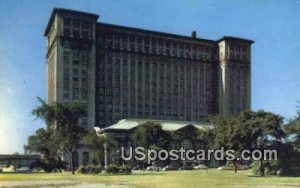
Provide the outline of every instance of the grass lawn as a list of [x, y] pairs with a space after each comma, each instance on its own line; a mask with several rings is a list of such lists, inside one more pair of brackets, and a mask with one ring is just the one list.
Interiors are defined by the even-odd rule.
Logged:
[[139, 188], [182, 188], [186, 187], [191, 188], [199, 187], [208, 188], [218, 188], [216, 187], [224, 188], [228, 187], [229, 188], [236, 187], [241, 188], [245, 187], [279, 188], [300, 187], [300, 177], [254, 177], [249, 175], [250, 171], [246, 171], [235, 173], [231, 171], [227, 171], [209, 170], [208, 172], [204, 171], [184, 171], [162, 172], [157, 173], [155, 172], [135, 172], [131, 175], [107, 175], [103, 174], [97, 175], [83, 175], [79, 174], [73, 175], [69, 172], [61, 173], [51, 173], [5, 174], [0, 174], [0, 182], [5, 181], [50, 180], [69, 180], [98, 183], [119, 185], [118, 184], [136, 185]]

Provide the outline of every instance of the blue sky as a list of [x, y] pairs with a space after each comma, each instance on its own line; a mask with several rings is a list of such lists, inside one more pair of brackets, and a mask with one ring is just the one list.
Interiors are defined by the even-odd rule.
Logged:
[[199, 37], [216, 40], [226, 35], [248, 38], [256, 41], [253, 46], [252, 55], [252, 110], [263, 109], [280, 114], [287, 118], [295, 116], [297, 102], [300, 98], [300, 1], [294, 0], [254, 0], [250, 1], [232, 0], [222, 1], [216, 0], [204, 1], [192, 0], [170, 1], [154, 0], [150, 1], [136, 0], [78, 1], [44, 1], [34, 0], [20, 1], [0, 0], [0, 153], [23, 152], [23, 146], [26, 142], [28, 136], [34, 133], [36, 129], [43, 127], [44, 123], [30, 115], [32, 110], [38, 105], [36, 97], [46, 98], [46, 68], [45, 59], [46, 43], [43, 33], [51, 12], [54, 7], [68, 8], [95, 13], [101, 15], [98, 21], [185, 35], [190, 35], [191, 31], [196, 30]]

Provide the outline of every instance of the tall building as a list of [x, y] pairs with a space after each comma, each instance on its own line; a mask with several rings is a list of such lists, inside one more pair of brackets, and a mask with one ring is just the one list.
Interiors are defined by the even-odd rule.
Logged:
[[251, 108], [251, 45], [254, 41], [233, 37], [224, 37], [217, 41], [198, 38], [193, 31], [191, 37], [128, 27], [97, 22], [98, 15], [65, 9], [54, 9], [51, 16], [44, 35], [47, 37], [47, 102], [78, 102], [83, 104], [88, 112], [88, 117], [82, 120], [82, 125], [88, 127], [98, 126], [105, 127], [110, 125], [123, 118], [146, 118], [170, 120], [198, 121], [207, 119], [208, 115], [215, 114], [221, 114], [226, 116], [237, 115], [240, 111]]
[[88, 113], [87, 117], [82, 119], [81, 125], [88, 128], [97, 127], [106, 127], [115, 123], [121, 119], [131, 118], [169, 120], [176, 121], [205, 121], [209, 115], [216, 114], [227, 116], [236, 115], [243, 110], [251, 108], [251, 45], [254, 41], [235, 37], [224, 37], [218, 40], [199, 39], [193, 31], [191, 36], [185, 36], [97, 22], [99, 16], [94, 14], [64, 9], [54, 9], [52, 13], [44, 34], [47, 39], [47, 102], [79, 102], [85, 107]]

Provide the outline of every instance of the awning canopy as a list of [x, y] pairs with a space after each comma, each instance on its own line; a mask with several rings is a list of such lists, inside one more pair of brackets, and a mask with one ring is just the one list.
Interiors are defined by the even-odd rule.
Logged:
[[203, 130], [212, 128], [213, 126], [206, 122], [201, 122], [181, 121], [174, 121], [164, 120], [146, 119], [123, 119], [118, 122], [117, 123], [105, 128], [94, 127], [94, 129], [98, 135], [99, 134], [106, 132], [115, 131], [129, 131], [137, 127], [141, 124], [147, 122], [152, 122], [159, 123], [162, 127], [163, 130], [168, 131], [176, 131], [183, 128], [188, 126], [192, 126], [200, 130]]

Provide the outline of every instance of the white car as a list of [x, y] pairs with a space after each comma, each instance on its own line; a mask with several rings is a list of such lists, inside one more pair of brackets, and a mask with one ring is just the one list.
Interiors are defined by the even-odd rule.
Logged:
[[206, 170], [209, 168], [205, 165], [201, 164], [200, 165], [194, 166], [195, 171], [196, 170], [198, 170], [202, 169]]
[[16, 172], [31, 172], [30, 168], [25, 166], [23, 167], [18, 168], [17, 167]]
[[11, 166], [5, 167], [1, 170], [3, 171], [1, 172], [15, 172], [15, 167], [13, 165], [9, 165]]
[[155, 171], [159, 170], [160, 172], [161, 168], [162, 167], [153, 166], [149, 166], [145, 169], [148, 171]]

